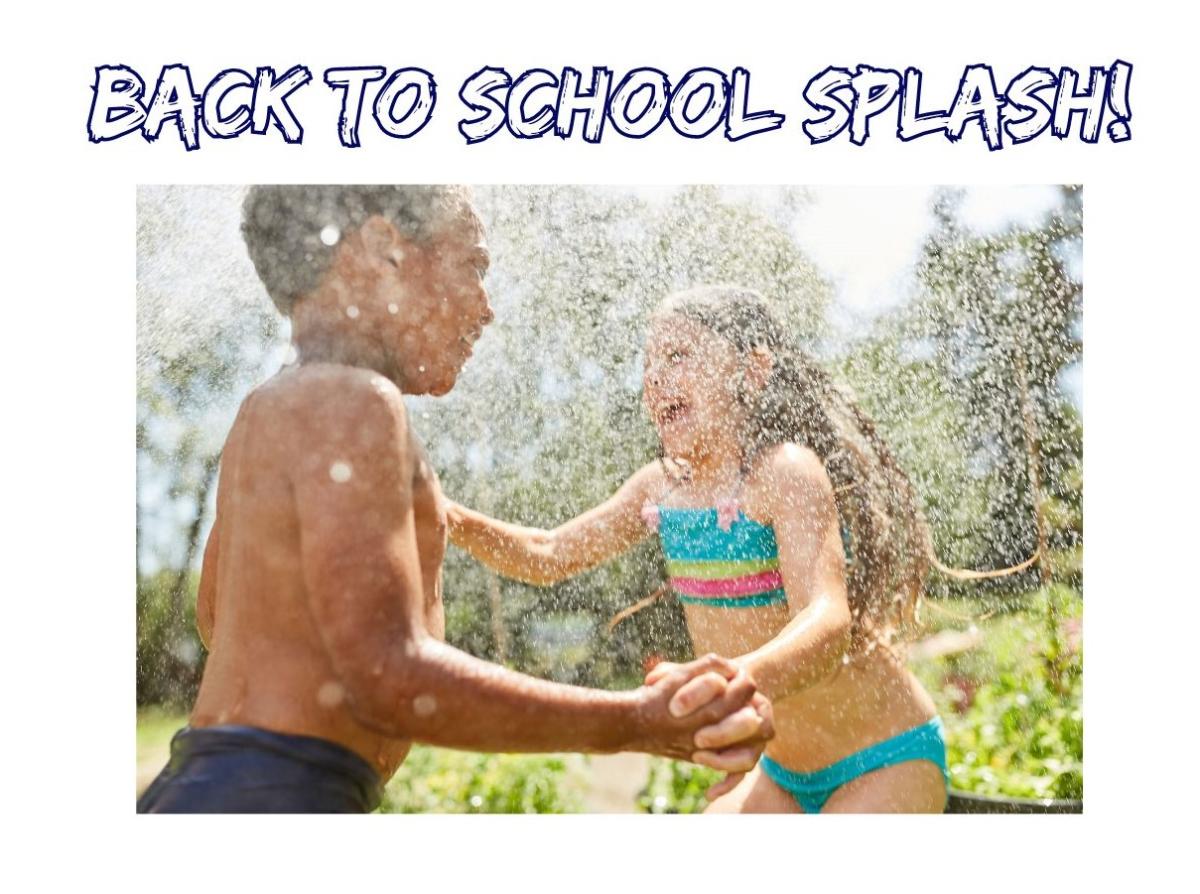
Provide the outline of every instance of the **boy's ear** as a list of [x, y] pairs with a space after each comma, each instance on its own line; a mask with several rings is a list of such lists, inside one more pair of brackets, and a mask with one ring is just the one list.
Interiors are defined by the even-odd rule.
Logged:
[[398, 233], [394, 225], [380, 214], [373, 214], [362, 223], [359, 230], [364, 247], [372, 258], [382, 256], [394, 246]]

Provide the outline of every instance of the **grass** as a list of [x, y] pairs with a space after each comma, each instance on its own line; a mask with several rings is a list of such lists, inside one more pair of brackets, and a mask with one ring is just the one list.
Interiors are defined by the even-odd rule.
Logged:
[[137, 717], [136, 750], [136, 791], [138, 795], [146, 788], [168, 760], [171, 737], [187, 722], [187, 715], [178, 711], [156, 707], [138, 708]]
[[168, 752], [171, 738], [187, 721], [187, 714], [157, 707], [139, 708], [137, 715], [137, 759], [139, 766], [148, 761], [164, 759]]

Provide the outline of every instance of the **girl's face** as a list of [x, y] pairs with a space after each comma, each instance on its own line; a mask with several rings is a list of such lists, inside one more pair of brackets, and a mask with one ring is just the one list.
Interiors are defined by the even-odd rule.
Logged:
[[643, 400], [668, 456], [682, 458], [701, 456], [719, 446], [726, 448], [736, 444], [744, 413], [736, 398], [744, 373], [743, 364], [734, 346], [702, 325], [680, 315], [666, 314], [652, 320], [646, 345]]

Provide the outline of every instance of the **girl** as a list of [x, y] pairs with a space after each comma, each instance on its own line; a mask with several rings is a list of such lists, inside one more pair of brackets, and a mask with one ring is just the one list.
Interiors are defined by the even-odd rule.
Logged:
[[[671, 585], [682, 603], [695, 650], [736, 658], [774, 704], [776, 735], [753, 772], [727, 778], [709, 791], [709, 812], [942, 812], [946, 797], [945, 745], [933, 702], [891, 647], [892, 640], [914, 619], [932, 548], [909, 481], [869, 421], [797, 347], [757, 293], [736, 287], [709, 286], [674, 295], [652, 316], [645, 356], [644, 401], [661, 439], [663, 458], [640, 469], [608, 501], [551, 531], [513, 526], [456, 505], [449, 506], [450, 539], [501, 574], [545, 586], [613, 558], [656, 530], [666, 556]], [[660, 664], [646, 679], [651, 683], [669, 668]]]

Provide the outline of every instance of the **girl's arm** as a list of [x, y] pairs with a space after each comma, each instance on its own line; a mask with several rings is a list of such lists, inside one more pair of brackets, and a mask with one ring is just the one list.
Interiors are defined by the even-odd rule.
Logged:
[[[836, 667], [850, 642], [851, 614], [848, 606], [842, 543], [832, 485], [820, 459], [809, 449], [788, 443], [777, 448], [768, 458], [762, 481], [756, 486], [775, 532], [781, 576], [794, 617], [773, 639], [751, 653], [738, 657], [735, 661], [748, 671], [763, 695], [774, 701], [804, 689], [826, 678]], [[664, 661], [647, 674], [646, 683], [654, 683], [678, 666]]]
[[812, 450], [788, 443], [776, 449], [770, 458], [762, 488], [778, 545], [780, 572], [794, 618], [775, 638], [740, 659], [767, 698], [775, 700], [807, 688], [833, 673], [849, 644], [852, 618], [848, 605], [843, 550], [832, 484], [820, 459]]
[[640, 514], [643, 505], [661, 481], [663, 474], [659, 463], [650, 463], [637, 472], [611, 497], [600, 505], [550, 531], [505, 523], [448, 501], [447, 516], [451, 542], [470, 553], [476, 559], [504, 576], [539, 585], [549, 585], [588, 569], [627, 550], [648, 536], [649, 531]]

